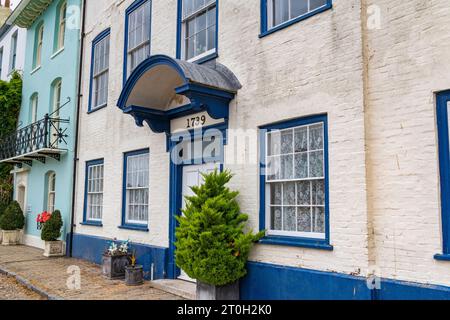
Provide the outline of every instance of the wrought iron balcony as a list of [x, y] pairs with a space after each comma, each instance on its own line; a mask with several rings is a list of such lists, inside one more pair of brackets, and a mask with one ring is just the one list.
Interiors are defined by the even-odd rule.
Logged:
[[67, 141], [68, 135], [66, 134], [68, 125], [70, 121], [66, 119], [54, 118], [47, 115], [44, 118], [26, 127], [19, 129], [10, 135], [0, 139], [0, 163], [8, 163], [20, 167], [24, 164], [32, 166], [34, 160], [45, 163], [47, 158], [52, 158], [59, 161], [61, 154], [67, 152]]

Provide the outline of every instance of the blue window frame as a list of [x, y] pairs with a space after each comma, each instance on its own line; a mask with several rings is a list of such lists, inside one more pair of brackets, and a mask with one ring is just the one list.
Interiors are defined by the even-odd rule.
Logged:
[[442, 242], [443, 250], [442, 254], [436, 254], [435, 257], [438, 260], [445, 260], [450, 261], [450, 197], [449, 199], [450, 191], [450, 158], [449, 135], [449, 118], [450, 96], [450, 90], [437, 94], [437, 121], [439, 154], [440, 174], [440, 181], [442, 226]]
[[103, 200], [104, 178], [104, 159], [99, 159], [86, 162], [85, 177], [85, 192], [84, 196], [83, 219], [82, 225], [102, 226], [103, 212]]
[[262, 37], [287, 27], [293, 24], [308, 18], [319, 13], [332, 8], [332, 0], [261, 0], [261, 32], [260, 37]]
[[91, 59], [90, 82], [88, 112], [93, 112], [107, 106], [108, 94], [109, 70], [110, 39], [110, 27], [99, 34], [92, 42]]
[[136, 0], [131, 6], [127, 8], [125, 16], [125, 31], [124, 52], [123, 83], [125, 84], [129, 76], [132, 72], [139, 64], [150, 56], [151, 28], [151, 0]]
[[219, 0], [178, 0], [177, 35], [177, 59], [180, 59], [192, 62], [201, 63], [217, 58], [218, 54], [218, 4]]
[[332, 250], [329, 241], [328, 162], [328, 148], [327, 115], [317, 115], [260, 127], [260, 134], [260, 230], [266, 230], [266, 237], [262, 239], [261, 243], [281, 245], [300, 246]]
[[149, 148], [140, 150], [124, 153], [123, 173], [122, 215], [122, 225], [118, 228], [142, 231], [149, 231], [148, 227], [149, 209]]

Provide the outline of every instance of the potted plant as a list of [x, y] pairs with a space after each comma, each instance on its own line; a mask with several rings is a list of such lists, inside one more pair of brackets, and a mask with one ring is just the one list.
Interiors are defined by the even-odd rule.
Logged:
[[110, 279], [123, 279], [125, 276], [125, 267], [130, 264], [129, 241], [127, 240], [118, 245], [115, 241], [111, 241], [108, 248], [104, 253], [102, 257], [102, 271], [103, 275]]
[[[0, 219], [8, 205], [6, 202], [0, 200]], [[0, 225], [0, 245], [2, 242], [2, 230]]]
[[0, 229], [2, 229], [2, 244], [6, 246], [11, 245], [15, 245], [19, 244], [20, 240], [20, 236], [21, 230], [24, 226], [25, 220], [22, 209], [20, 207], [19, 202], [13, 201], [5, 210], [0, 219]]
[[232, 175], [229, 171], [221, 172], [217, 171], [203, 175], [204, 185], [191, 187], [195, 196], [186, 197], [186, 208], [183, 212], [184, 216], [178, 217], [179, 225], [176, 230], [176, 263], [188, 276], [197, 280], [197, 300], [239, 300], [239, 280], [247, 274], [246, 265], [252, 244], [258, 241], [265, 233], [261, 232], [255, 235], [251, 232], [244, 232], [245, 224], [248, 219], [248, 215], [241, 213], [239, 205], [236, 199], [239, 193], [231, 190], [225, 186], [232, 179]]
[[57, 239], [61, 236], [61, 229], [63, 225], [61, 214], [59, 210], [55, 210], [51, 215], [47, 215], [45, 220], [43, 224], [41, 235], [41, 239], [45, 241], [45, 245], [44, 256], [48, 257], [63, 256], [64, 254], [64, 245], [63, 241]]
[[37, 230], [42, 230], [43, 227], [46, 222], [50, 219], [51, 215], [51, 214], [46, 211], [45, 211], [40, 214], [39, 213], [36, 219], [37, 225]]
[[131, 286], [135, 286], [142, 285], [144, 282], [144, 277], [143, 266], [141, 265], [137, 265], [136, 262], [136, 257], [135, 252], [134, 252], [131, 257], [131, 265], [126, 266], [125, 269], [125, 281], [126, 285]]

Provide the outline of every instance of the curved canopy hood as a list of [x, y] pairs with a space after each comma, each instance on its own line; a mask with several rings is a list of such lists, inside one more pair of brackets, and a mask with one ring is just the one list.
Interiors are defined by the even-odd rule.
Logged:
[[20, 27], [25, 28], [30, 28], [35, 21], [47, 8], [52, 2], [52, 0], [22, 0], [10, 16], [6, 22], [7, 25], [12, 25], [14, 24]]
[[133, 116], [138, 126], [142, 126], [145, 121], [154, 132], [170, 132], [170, 120], [179, 117], [203, 111], [207, 111], [210, 116], [215, 119], [228, 118], [228, 112], [229, 104], [241, 86], [234, 74], [224, 66], [217, 63], [213, 66], [200, 65], [175, 59], [162, 55], [155, 55], [142, 62], [131, 74], [125, 84], [117, 104], [122, 111]]

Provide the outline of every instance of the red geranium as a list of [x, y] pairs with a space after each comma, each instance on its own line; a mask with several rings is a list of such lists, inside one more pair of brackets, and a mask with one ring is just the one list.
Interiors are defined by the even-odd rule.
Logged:
[[50, 219], [51, 215], [51, 214], [46, 211], [43, 212], [37, 216], [36, 221], [39, 223], [45, 223]]

